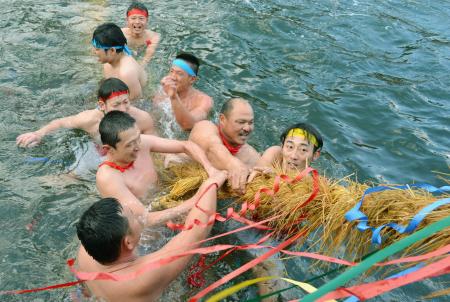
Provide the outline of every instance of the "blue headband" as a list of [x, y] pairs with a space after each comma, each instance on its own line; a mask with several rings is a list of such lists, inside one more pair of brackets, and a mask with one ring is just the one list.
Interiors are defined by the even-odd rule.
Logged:
[[95, 40], [97, 39], [92, 39], [92, 44], [94, 48], [107, 50], [111, 48], [113, 48], [117, 50], [119, 49], [123, 49], [123, 50], [126, 54], [131, 56], [132, 54], [130, 50], [126, 44], [122, 46], [103, 46], [99, 43]]
[[195, 72], [193, 70], [190, 65], [183, 60], [181, 59], [175, 59], [172, 64], [173, 65], [179, 67], [183, 70], [190, 76], [196, 77], [197, 76]]

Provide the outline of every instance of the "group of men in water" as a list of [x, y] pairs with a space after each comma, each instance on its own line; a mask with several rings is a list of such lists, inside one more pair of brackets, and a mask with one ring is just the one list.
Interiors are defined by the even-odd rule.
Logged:
[[[243, 193], [247, 183], [258, 174], [274, 173], [273, 166], [278, 163], [285, 173], [300, 172], [319, 156], [323, 143], [321, 135], [313, 126], [301, 123], [289, 127], [281, 136], [281, 145], [270, 147], [261, 155], [247, 142], [254, 129], [254, 115], [251, 103], [241, 98], [235, 98], [225, 101], [221, 108], [217, 125], [207, 119], [214, 105], [211, 97], [193, 87], [199, 72], [200, 61], [193, 54], [183, 53], [176, 56], [168, 74], [160, 81], [165, 95], [154, 96], [153, 103], [170, 102], [174, 118], [183, 130], [190, 131], [188, 141], [182, 141], [162, 138], [155, 135], [153, 119], [149, 113], [132, 105], [136, 100], [142, 97], [147, 75], [144, 69], [154, 54], [160, 39], [160, 34], [147, 30], [148, 10], [142, 3], [133, 2], [127, 11], [127, 28], [122, 29], [113, 23], [105, 23], [95, 29], [92, 40], [93, 49], [104, 69], [104, 77], [98, 90], [97, 107], [74, 115], [54, 120], [36, 131], [17, 136], [17, 144], [22, 147], [30, 147], [39, 143], [45, 135], [60, 128], [74, 128], [84, 130], [92, 137], [103, 160], [96, 173], [96, 185], [102, 199], [95, 203], [84, 212], [77, 224], [77, 235], [81, 242], [77, 260], [79, 270], [87, 272], [116, 272], [121, 274], [136, 273], [148, 262], [167, 258], [197, 247], [199, 242], [207, 237], [212, 225], [182, 231], [156, 252], [140, 257], [136, 253], [142, 228], [163, 223], [187, 213], [185, 224], [190, 226], [195, 220], [206, 224], [209, 218], [205, 213], [214, 213], [216, 209], [217, 190], [227, 179], [233, 189]], [[158, 180], [151, 152], [187, 155], [205, 168], [209, 176], [194, 196], [177, 207], [161, 211], [148, 211], [143, 202], [148, 199], [149, 190]], [[107, 301], [152, 301], [158, 298], [171, 281], [183, 271], [192, 256], [183, 256], [156, 269], [140, 272], [138, 277], [129, 281], [115, 282], [98, 280], [86, 282], [91, 294]], [[140, 63], [135, 60], [129, 47], [146, 47], [144, 57]]]

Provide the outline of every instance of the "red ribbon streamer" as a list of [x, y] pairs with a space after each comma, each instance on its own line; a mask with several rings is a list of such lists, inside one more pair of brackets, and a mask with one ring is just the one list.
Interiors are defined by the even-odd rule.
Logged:
[[196, 302], [207, 294], [214, 289], [224, 284], [239, 275], [250, 269], [259, 263], [267, 259], [284, 248], [288, 246], [305, 234], [303, 232], [295, 235], [290, 238], [279, 245], [275, 248], [269, 251], [257, 258], [249, 262], [232, 272], [228, 274], [221, 279], [208, 286], [208, 287], [198, 293], [193, 297], [189, 299], [189, 302]]
[[395, 278], [382, 280], [346, 288], [340, 288], [320, 298], [317, 302], [326, 301], [332, 299], [338, 299], [347, 297], [353, 295], [357, 296], [362, 301], [377, 296], [394, 289], [411, 283], [419, 281], [425, 278], [434, 277], [441, 275], [450, 273], [450, 256], [449, 256], [441, 260], [437, 261], [409, 274]]

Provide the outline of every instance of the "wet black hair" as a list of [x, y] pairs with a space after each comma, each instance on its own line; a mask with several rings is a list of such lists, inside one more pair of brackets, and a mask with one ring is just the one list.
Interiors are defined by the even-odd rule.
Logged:
[[117, 143], [120, 141], [119, 134], [122, 132], [134, 127], [136, 120], [127, 113], [125, 112], [115, 110], [107, 113], [100, 122], [99, 129], [100, 134], [102, 143], [110, 146], [115, 148]]
[[117, 78], [109, 78], [107, 79], [103, 79], [100, 83], [98, 91], [98, 99], [103, 101], [106, 102], [106, 101], [110, 96], [113, 92], [126, 91], [130, 92], [129, 91], [129, 89], [127, 85], [121, 80]]
[[[105, 23], [98, 26], [95, 30], [93, 34], [93, 38], [101, 45], [106, 47], [113, 46], [123, 46], [127, 44], [127, 40], [122, 31], [120, 27], [113, 23]], [[123, 49], [116, 49], [116, 52], [119, 53], [123, 51]]]
[[128, 219], [122, 215], [123, 208], [117, 199], [113, 198], [103, 198], [92, 205], [84, 212], [76, 225], [77, 235], [83, 246], [89, 255], [93, 257], [96, 261], [102, 264], [108, 264], [112, 263], [118, 259], [120, 255], [121, 245], [123, 239], [129, 231], [129, 226]]
[[126, 12], [126, 16], [128, 16], [128, 13], [133, 9], [137, 9], [145, 11], [147, 14], [148, 16], [148, 10], [146, 6], [141, 2], [135, 1], [133, 1], [128, 8]]
[[176, 59], [181, 59], [189, 63], [196, 75], [198, 75], [198, 74], [200, 63], [199, 59], [192, 54], [181, 52], [183, 53], [179, 53], [176, 57]]
[[286, 138], [290, 130], [297, 128], [304, 130], [308, 133], [307, 138], [308, 141], [311, 142], [311, 137], [309, 136], [313, 136], [317, 139], [318, 146], [314, 145], [313, 152], [315, 152], [321, 149], [323, 145], [323, 141], [322, 137], [316, 128], [315, 128], [309, 124], [300, 122], [302, 123], [297, 123], [289, 127], [281, 134], [280, 138], [282, 145], [283, 145]]

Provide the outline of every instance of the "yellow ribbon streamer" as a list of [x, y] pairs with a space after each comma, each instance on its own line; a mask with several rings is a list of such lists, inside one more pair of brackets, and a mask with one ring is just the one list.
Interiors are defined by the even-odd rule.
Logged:
[[[268, 277], [263, 277], [247, 280], [235, 285], [225, 289], [214, 295], [209, 298], [206, 302], [217, 302], [231, 295], [240, 290], [256, 283], [273, 279], [280, 279], [293, 284], [299, 287], [308, 293], [311, 293], [317, 290], [315, 287], [307, 283], [301, 282], [295, 280], [273, 276], [266, 276]], [[329, 300], [325, 302], [338, 302], [335, 300]]]

